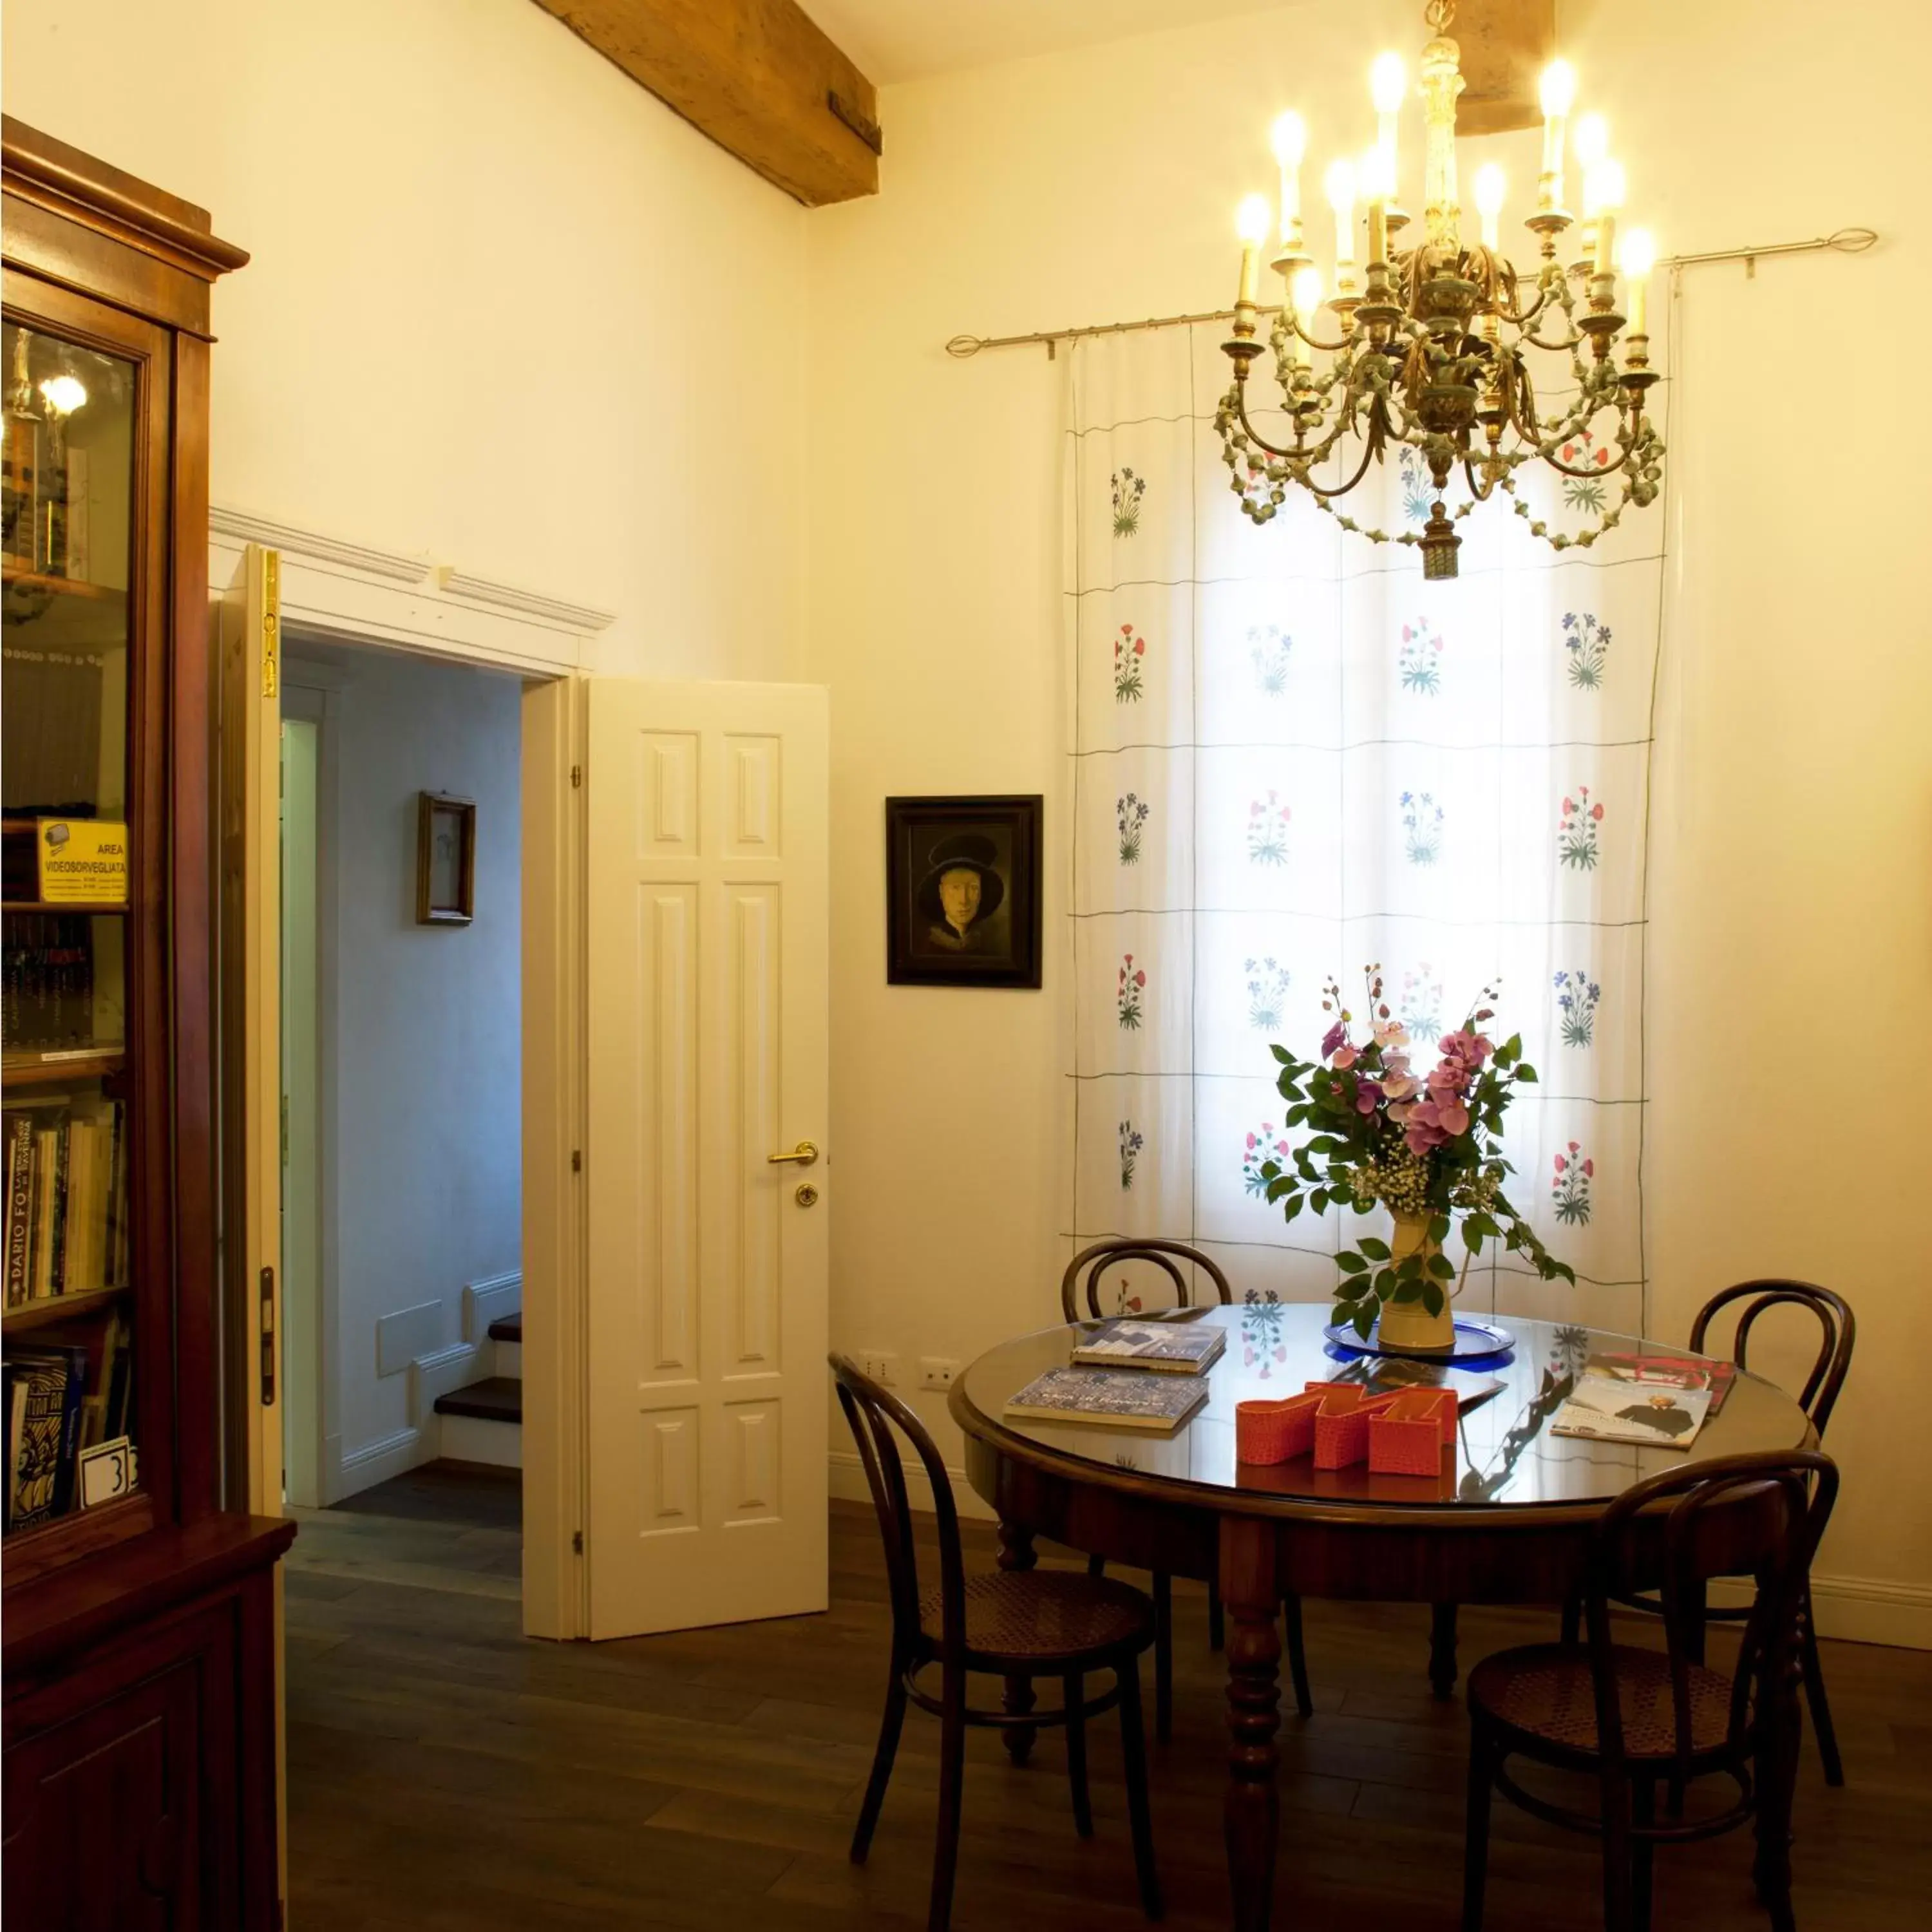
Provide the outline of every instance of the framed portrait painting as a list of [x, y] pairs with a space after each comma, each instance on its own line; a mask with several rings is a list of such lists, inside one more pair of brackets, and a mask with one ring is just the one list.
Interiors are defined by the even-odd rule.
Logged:
[[1042, 983], [1042, 796], [890, 797], [886, 799], [888, 983], [1040, 988]]
[[417, 890], [417, 921], [424, 925], [467, 925], [474, 914], [476, 808], [473, 801], [449, 794], [422, 792], [418, 794]]

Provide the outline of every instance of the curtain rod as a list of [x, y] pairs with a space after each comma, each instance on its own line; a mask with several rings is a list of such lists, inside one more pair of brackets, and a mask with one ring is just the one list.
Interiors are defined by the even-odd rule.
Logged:
[[[984, 350], [1044, 344], [1052, 360], [1060, 343], [1081, 338], [1233, 319], [1234, 310], [1229, 309], [993, 338], [979, 338], [969, 334], [957, 334], [946, 344], [946, 352], [957, 359], [969, 358]], [[1864, 252], [1880, 239], [1875, 230], [1850, 226], [1820, 238], [1659, 257], [1656, 266], [1676, 271], [1690, 266], [1742, 261], [1748, 278], [1754, 278], [1756, 260], [1761, 256], [1826, 250], [1850, 254]], [[1258, 316], [1279, 314], [1280, 304], [1258, 308]]]

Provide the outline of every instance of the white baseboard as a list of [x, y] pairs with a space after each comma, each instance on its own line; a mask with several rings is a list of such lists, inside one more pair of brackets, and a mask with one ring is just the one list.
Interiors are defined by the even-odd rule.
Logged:
[[445, 1414], [439, 1417], [441, 1456], [446, 1459], [520, 1468], [522, 1464], [520, 1424], [461, 1415]]
[[479, 1346], [487, 1341], [489, 1324], [519, 1312], [522, 1300], [523, 1280], [520, 1270], [514, 1270], [466, 1285], [461, 1294], [461, 1331], [464, 1341]]
[[[834, 1450], [828, 1453], [829, 1494], [835, 1499], [870, 1503], [872, 1498], [863, 1466], [855, 1450]], [[960, 1516], [992, 1521], [994, 1514], [968, 1485], [964, 1471], [949, 1467], [946, 1472], [952, 1487], [956, 1508]], [[914, 1509], [931, 1513], [934, 1506], [932, 1488], [922, 1468], [909, 1460], [904, 1469], [910, 1504]]]
[[[1826, 1638], [1898, 1648], [1932, 1651], [1932, 1588], [1882, 1580], [1814, 1574], [1810, 1593], [1819, 1634]], [[1745, 1601], [1746, 1586], [1727, 1581], [1711, 1586], [1712, 1602], [1729, 1605]]]
[[[1819, 1633], [1826, 1638], [1898, 1648], [1932, 1651], [1932, 1588], [1889, 1580], [1816, 1575], [1812, 1580], [1812, 1597]], [[829, 1492], [836, 1499], [863, 1502], [872, 1501], [862, 1465], [855, 1451], [834, 1450], [828, 1454]], [[962, 1470], [948, 1468], [956, 1506], [962, 1516], [991, 1520], [993, 1513], [970, 1487]], [[908, 1499], [914, 1509], [931, 1511], [932, 1492], [922, 1470], [909, 1464], [906, 1469]], [[1712, 1600], [1718, 1604], [1742, 1600], [1742, 1588], [1718, 1582], [1712, 1586]]]
[[340, 1478], [329, 1501], [336, 1502], [389, 1479], [433, 1458], [434, 1450], [426, 1448], [422, 1431], [412, 1426], [343, 1454], [340, 1463]]

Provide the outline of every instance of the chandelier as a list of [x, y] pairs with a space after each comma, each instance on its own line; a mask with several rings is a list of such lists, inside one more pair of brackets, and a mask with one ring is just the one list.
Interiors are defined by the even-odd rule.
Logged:
[[[1271, 130], [1280, 172], [1280, 251], [1271, 262], [1286, 288], [1269, 340], [1292, 441], [1270, 442], [1250, 419], [1247, 384], [1263, 345], [1256, 339], [1258, 263], [1276, 214], [1264, 196], [1250, 196], [1237, 217], [1243, 248], [1230, 356], [1234, 379], [1215, 417], [1234, 490], [1257, 525], [1270, 520], [1297, 484], [1348, 530], [1372, 541], [1419, 545], [1427, 579], [1457, 575], [1458, 521], [1502, 490], [1532, 531], [1558, 550], [1586, 546], [1660, 494], [1664, 447], [1643, 409], [1656, 374], [1649, 368], [1646, 298], [1655, 248], [1644, 230], [1617, 233], [1626, 182], [1600, 116], [1585, 116], [1574, 130], [1584, 200], [1576, 259], [1562, 260], [1564, 238], [1576, 223], [1564, 206], [1566, 125], [1576, 93], [1574, 70], [1559, 59], [1542, 75], [1543, 152], [1536, 208], [1524, 224], [1540, 243], [1535, 272], [1522, 274], [1501, 251], [1498, 226], [1507, 189], [1501, 168], [1485, 164], [1474, 180], [1480, 242], [1463, 240], [1455, 149], [1456, 101], [1463, 87], [1451, 0], [1429, 0], [1418, 88], [1425, 114], [1423, 233], [1412, 248], [1395, 245], [1410, 219], [1397, 203], [1397, 124], [1410, 86], [1399, 56], [1381, 55], [1370, 71], [1379, 136], [1360, 164], [1338, 159], [1324, 180], [1336, 224], [1333, 292], [1323, 303], [1322, 274], [1305, 243], [1299, 181], [1307, 132], [1298, 113], [1282, 113]], [[1431, 511], [1420, 534], [1369, 528], [1335, 507], [1394, 446], [1411, 451], [1432, 484]], [[1517, 472], [1533, 458], [1566, 476], [1622, 479], [1620, 495], [1600, 489], [1595, 524], [1573, 534], [1552, 531], [1519, 490]], [[1529, 349], [1568, 357], [1575, 398], [1539, 416]], [[1586, 468], [1569, 459], [1593, 447], [1593, 424], [1614, 411], [1616, 433]], [[1459, 467], [1470, 494], [1450, 514], [1444, 501]], [[1357, 201], [1366, 202], [1366, 260], [1357, 266]], [[1318, 482], [1315, 472], [1334, 456], [1345, 480]], [[1334, 315], [1333, 340], [1317, 334], [1324, 306]], [[1617, 308], [1621, 269], [1629, 314]]]

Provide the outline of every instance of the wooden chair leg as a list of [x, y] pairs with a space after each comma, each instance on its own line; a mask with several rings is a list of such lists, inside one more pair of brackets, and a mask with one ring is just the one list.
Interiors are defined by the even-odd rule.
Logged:
[[1154, 1649], [1155, 1667], [1156, 1738], [1165, 1744], [1171, 1738], [1172, 1702], [1172, 1621], [1171, 1576], [1156, 1572], [1152, 1578], [1156, 1632]]
[[1125, 1780], [1137, 1875], [1144, 1912], [1149, 1919], [1157, 1922], [1164, 1916], [1164, 1907], [1158, 1879], [1151, 1830], [1147, 1762], [1137, 1659], [1129, 1659], [1117, 1669]]
[[1632, 1914], [1632, 1862], [1629, 1826], [1630, 1797], [1629, 1782], [1606, 1765], [1601, 1775], [1603, 1884], [1604, 1932], [1634, 1932]]
[[1472, 1721], [1466, 1805], [1465, 1864], [1462, 1932], [1481, 1932], [1486, 1882], [1493, 1759], [1485, 1732], [1479, 1720]]
[[1304, 1640], [1301, 1604], [1298, 1595], [1290, 1594], [1284, 1598], [1282, 1605], [1286, 1649], [1298, 1712], [1304, 1718], [1312, 1717], [1312, 1708]]
[[1219, 1653], [1225, 1648], [1225, 1616], [1217, 1584], [1210, 1582], [1208, 1591], [1208, 1627], [1210, 1651]]
[[1438, 1604], [1432, 1606], [1431, 1636], [1429, 1674], [1435, 1696], [1440, 1701], [1448, 1701], [1453, 1696], [1456, 1679], [1457, 1606], [1454, 1604]]
[[1565, 1600], [1562, 1609], [1561, 1640], [1564, 1647], [1576, 1647], [1580, 1642], [1583, 1603], [1580, 1596], [1574, 1594]]
[[962, 1666], [946, 1669], [943, 1678], [940, 1760], [935, 1858], [928, 1917], [928, 1932], [948, 1932], [956, 1867], [961, 1821], [965, 1716], [965, 1671]]
[[1632, 1916], [1634, 1932], [1650, 1932], [1654, 1841], [1644, 1828], [1654, 1823], [1657, 1790], [1654, 1780], [1646, 1778], [1634, 1781], [1633, 1798], [1634, 1830], [1631, 1839]]
[[1817, 1742], [1828, 1786], [1842, 1788], [1845, 1779], [1824, 1682], [1808, 1587], [1802, 1593], [1800, 1603], [1800, 1658], [1805, 1700]]
[[1088, 1574], [1091, 1577], [1099, 1577], [1105, 1574], [1106, 1558], [1100, 1554], [1090, 1554], [1088, 1563]]
[[892, 1768], [908, 1700], [898, 1660], [895, 1657], [871, 1775], [850, 1849], [850, 1859], [856, 1864], [865, 1862], [879, 1816]]
[[1088, 1784], [1083, 1679], [1080, 1672], [1069, 1672], [1062, 1679], [1067, 1748], [1067, 1759], [1074, 1817], [1078, 1835], [1084, 1839], [1094, 1834]]

